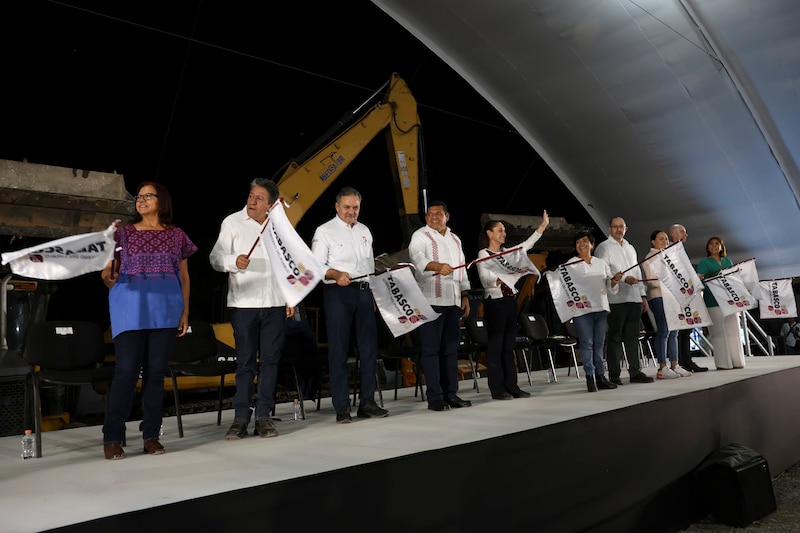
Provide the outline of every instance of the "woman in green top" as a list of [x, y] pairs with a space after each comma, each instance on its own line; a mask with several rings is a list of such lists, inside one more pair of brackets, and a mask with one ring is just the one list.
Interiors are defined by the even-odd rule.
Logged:
[[[713, 349], [715, 364], [717, 369], [744, 368], [745, 360], [739, 326], [739, 314], [735, 313], [725, 317], [710, 290], [706, 289], [703, 293], [704, 300], [708, 308], [710, 317], [713, 323], [709, 328], [710, 339]], [[709, 239], [706, 246], [707, 257], [701, 260], [696, 270], [702, 279], [717, 274], [720, 270], [733, 266], [732, 262], [727, 256], [725, 245], [721, 238], [716, 236]]]

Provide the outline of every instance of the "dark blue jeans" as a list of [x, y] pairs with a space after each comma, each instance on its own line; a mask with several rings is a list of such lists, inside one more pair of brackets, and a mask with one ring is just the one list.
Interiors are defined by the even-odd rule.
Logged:
[[419, 327], [423, 373], [425, 378], [428, 403], [457, 395], [458, 389], [458, 352], [460, 340], [460, 328], [461, 308], [457, 306], [433, 306], [433, 310], [442, 316]]
[[256, 418], [269, 419], [275, 403], [275, 395], [277, 383], [279, 361], [285, 344], [286, 319], [286, 308], [281, 306], [266, 308], [229, 308], [229, 315], [234, 334], [237, 358], [236, 389], [233, 400], [234, 419], [249, 422], [251, 417], [251, 399], [256, 391], [255, 378], [257, 377], [257, 397], [255, 409]]
[[164, 382], [168, 361], [177, 332], [175, 328], [126, 331], [115, 337], [115, 365], [114, 376], [108, 393], [103, 431], [104, 435], [104, 443], [122, 443], [125, 433], [125, 424], [130, 415], [136, 384], [141, 374], [142, 381], [141, 402], [143, 416], [140, 427], [144, 441], [159, 437], [163, 414]]
[[654, 348], [659, 364], [667, 364], [667, 358], [671, 361], [678, 361], [678, 330], [669, 331], [664, 308], [662, 296], [649, 300], [649, 306], [655, 319], [656, 324], [656, 334], [654, 340]]
[[338, 410], [349, 405], [349, 374], [347, 359], [350, 348], [351, 329], [355, 324], [356, 345], [358, 352], [360, 371], [360, 398], [362, 403], [366, 400], [374, 400], [374, 394], [377, 387], [376, 372], [378, 347], [376, 314], [371, 292], [368, 288], [360, 289], [353, 286], [342, 286], [327, 284], [324, 288], [324, 302], [328, 341], [328, 354], [331, 397], [334, 408]]
[[582, 315], [574, 318], [573, 323], [578, 331], [579, 339], [579, 348], [585, 375], [590, 376], [602, 375], [606, 372], [603, 359], [603, 351], [607, 327], [607, 320], [608, 312], [603, 310]]

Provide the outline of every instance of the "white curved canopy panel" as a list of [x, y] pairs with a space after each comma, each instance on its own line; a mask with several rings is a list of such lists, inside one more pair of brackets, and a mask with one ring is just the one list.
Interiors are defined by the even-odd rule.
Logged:
[[674, 222], [685, 224], [690, 235], [686, 248], [694, 262], [705, 256], [705, 240], [714, 235], [722, 237], [734, 262], [755, 258], [761, 280], [800, 276], [800, 170], [800, 3], [795, 0], [430, 0], [372, 0], [379, 7], [429, 47], [485, 97], [530, 143], [605, 232], [612, 216], [623, 216], [629, 226], [628, 238], [641, 249], [653, 229], [666, 229]]

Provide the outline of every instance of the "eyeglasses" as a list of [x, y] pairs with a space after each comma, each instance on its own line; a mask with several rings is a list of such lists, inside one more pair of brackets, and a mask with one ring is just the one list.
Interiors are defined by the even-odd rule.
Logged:
[[248, 200], [254, 200], [258, 202], [267, 202], [267, 198], [263, 197], [264, 196], [256, 195], [251, 193], [248, 197]]
[[142, 194], [134, 196], [134, 201], [138, 203], [140, 201], [144, 200], [149, 201], [153, 199], [158, 197], [158, 195], [154, 193], [144, 193], [146, 194]]
[[610, 228], [613, 229], [625, 229], [626, 227], [626, 225], [611, 225]]

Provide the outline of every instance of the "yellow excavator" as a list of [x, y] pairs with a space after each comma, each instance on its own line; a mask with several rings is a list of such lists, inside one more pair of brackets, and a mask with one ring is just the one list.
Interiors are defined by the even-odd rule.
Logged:
[[[389, 268], [400, 262], [408, 262], [407, 247], [413, 232], [422, 225], [419, 205], [425, 201], [426, 182], [420, 156], [421, 130], [416, 101], [404, 80], [394, 72], [390, 80], [352, 111], [347, 113], [305, 151], [282, 167], [273, 177], [279, 188], [289, 220], [295, 227], [309, 209], [377, 135], [385, 132], [400, 224], [403, 237], [403, 249], [393, 254], [385, 254], [376, 258], [376, 269]], [[411, 363], [407, 361], [403, 366], [404, 376], [416, 379]]]
[[273, 178], [280, 190], [289, 219], [295, 227], [308, 210], [376, 136], [385, 131], [395, 189], [399, 218], [406, 247], [414, 230], [421, 226], [420, 204], [425, 194], [424, 168], [420, 160], [421, 128], [417, 111], [416, 101], [404, 80], [394, 72], [390, 80], [352, 111], [348, 112], [305, 151], [278, 170]]
[[[404, 242], [401, 251], [376, 258], [376, 270], [409, 261], [406, 248], [413, 232], [423, 224], [421, 215], [426, 209], [427, 182], [423, 158], [421, 129], [416, 101], [404, 80], [394, 72], [390, 80], [352, 111], [347, 113], [305, 151], [278, 170], [273, 177], [285, 202], [287, 216], [295, 226], [310, 208], [375, 137], [385, 131], [390, 159], [399, 218]], [[546, 269], [547, 249], [562, 249], [574, 251], [572, 240], [575, 228], [559, 217], [551, 217], [551, 225], [537, 252], [528, 255], [542, 272]], [[524, 240], [540, 222], [540, 217], [525, 217], [497, 214], [488, 216], [505, 221], [509, 232], [519, 229], [518, 242]], [[518, 298], [518, 305], [521, 309], [533, 296], [536, 278], [529, 277]]]

